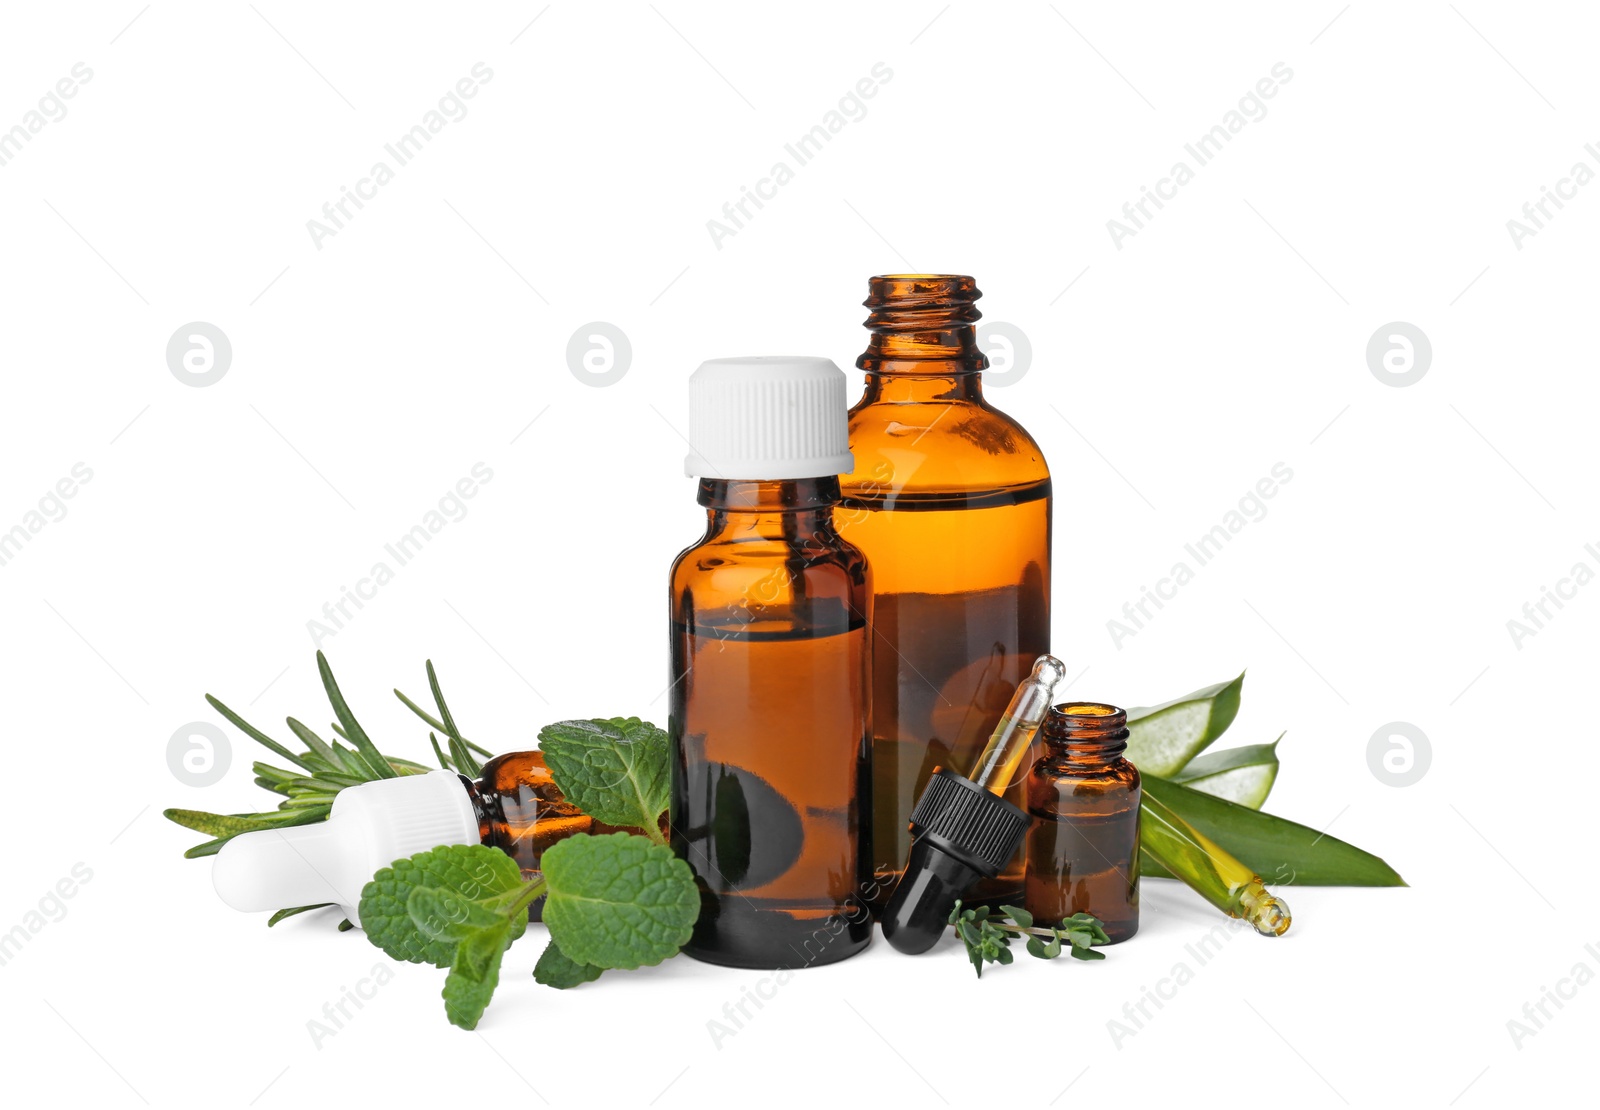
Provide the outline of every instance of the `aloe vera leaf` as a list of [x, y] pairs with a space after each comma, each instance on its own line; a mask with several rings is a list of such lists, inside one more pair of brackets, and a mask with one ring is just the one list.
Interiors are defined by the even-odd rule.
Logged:
[[1130, 736], [1126, 755], [1143, 773], [1164, 777], [1172, 777], [1224, 732], [1237, 715], [1244, 672], [1233, 680], [1206, 687], [1160, 705], [1134, 708], [1126, 711]]
[[1195, 758], [1170, 780], [1217, 797], [1259, 810], [1269, 794], [1277, 776], [1280, 764], [1275, 750], [1282, 738], [1282, 734], [1270, 744], [1254, 745], [1207, 752]]
[[[1337, 838], [1292, 821], [1254, 810], [1154, 776], [1143, 779], [1143, 790], [1236, 857], [1270, 885], [1367, 886], [1403, 886], [1408, 884], [1384, 860]], [[1155, 862], [1141, 853], [1141, 874], [1157, 877], [1171, 877], [1160, 865], [1146, 869], [1145, 864]]]

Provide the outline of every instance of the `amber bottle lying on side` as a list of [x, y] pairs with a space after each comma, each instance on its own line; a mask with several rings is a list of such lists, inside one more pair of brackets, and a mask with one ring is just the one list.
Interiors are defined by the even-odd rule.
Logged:
[[[843, 502], [835, 515], [838, 532], [867, 555], [874, 581], [872, 805], [872, 853], [879, 907], [886, 901], [909, 850], [908, 816], [936, 766], [967, 774], [995, 728], [1014, 690], [1050, 646], [1051, 479], [1042, 451], [1022, 427], [984, 398], [981, 373], [989, 364], [976, 339], [978, 289], [972, 277], [948, 275], [886, 275], [869, 280], [869, 345], [856, 364], [866, 372], [866, 391], [851, 411], [849, 430], [856, 468], [841, 479]], [[979, 899], [1016, 901], [1023, 886], [1021, 854], [973, 893]], [[1021, 775], [1003, 796], [1023, 805]]]

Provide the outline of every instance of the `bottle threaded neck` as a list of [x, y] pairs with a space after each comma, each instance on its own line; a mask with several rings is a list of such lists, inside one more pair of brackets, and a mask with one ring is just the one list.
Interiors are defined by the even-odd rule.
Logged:
[[864, 324], [872, 333], [867, 350], [857, 361], [857, 366], [872, 373], [935, 374], [974, 373], [988, 367], [988, 361], [977, 345], [974, 324], [983, 316], [975, 303], [982, 295], [973, 277], [961, 275], [917, 274], [878, 275], [869, 279], [869, 297], [862, 303], [872, 311]]
[[1070, 756], [1107, 759], [1119, 757], [1126, 748], [1129, 735], [1126, 712], [1118, 707], [1103, 703], [1064, 703], [1050, 707], [1040, 733], [1050, 748]]

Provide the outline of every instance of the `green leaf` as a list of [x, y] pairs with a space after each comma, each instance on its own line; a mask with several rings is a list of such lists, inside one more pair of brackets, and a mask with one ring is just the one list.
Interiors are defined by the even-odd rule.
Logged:
[[540, 745], [555, 781], [567, 800], [597, 820], [610, 825], [639, 828], [658, 843], [665, 840], [659, 828], [659, 818], [668, 805], [670, 786], [668, 742], [666, 732], [636, 718], [563, 721], [543, 727], [539, 734]]
[[1034, 917], [1023, 908], [1007, 905], [1003, 905], [998, 908], [1005, 914], [1010, 916], [1018, 925], [1028, 929], [1034, 925]]
[[[1405, 886], [1405, 882], [1384, 860], [1332, 836], [1294, 822], [1236, 804], [1177, 783], [1151, 777], [1144, 780], [1142, 789], [1256, 872], [1268, 884], [1352, 886]], [[1141, 855], [1141, 874], [1166, 875], [1148, 856]]]
[[1205, 793], [1254, 809], [1260, 809], [1269, 794], [1278, 773], [1279, 765], [1276, 749], [1282, 738], [1281, 734], [1272, 744], [1246, 746], [1204, 753], [1190, 762], [1170, 779]]
[[[453, 845], [432, 849], [380, 869], [362, 891], [358, 914], [369, 939], [393, 958], [443, 967], [450, 966], [458, 941], [422, 931], [410, 915], [409, 900], [415, 890], [440, 889], [501, 909], [525, 887], [517, 862], [498, 850], [481, 845]], [[520, 914], [509, 920], [513, 940], [525, 929], [526, 919]]]
[[248, 723], [214, 696], [207, 694], [205, 696], [208, 703], [233, 725], [252, 739], [284, 758], [308, 770], [310, 769], [304, 760]]
[[[447, 732], [445, 725], [397, 688], [392, 691], [402, 703], [437, 732]], [[466, 739], [467, 746], [476, 753], [485, 756], [490, 756], [494, 754], [487, 749]]]
[[688, 941], [702, 904], [690, 867], [668, 847], [628, 833], [619, 832], [600, 836], [577, 834], [553, 845], [542, 855], [541, 866], [549, 892], [541, 915], [553, 938], [574, 961], [599, 967], [628, 969], [653, 965], [673, 955]]
[[309, 911], [329, 907], [335, 903], [322, 903], [317, 904], [281, 909], [273, 913], [267, 921], [267, 926], [271, 927], [283, 920]]
[[475, 1028], [497, 987], [503, 954], [513, 939], [511, 920], [502, 917], [497, 925], [471, 931], [459, 943], [454, 953], [442, 993], [449, 1021], [460, 1028], [471, 1030]]
[[568, 989], [599, 979], [604, 969], [592, 965], [579, 963], [573, 960], [552, 940], [542, 953], [534, 969], [533, 976], [540, 984], [558, 989]]
[[479, 930], [494, 927], [506, 919], [506, 914], [497, 904], [474, 901], [452, 890], [438, 887], [418, 887], [410, 891], [406, 901], [407, 914], [418, 931], [429, 939], [458, 943]]
[[1126, 711], [1130, 736], [1126, 756], [1143, 774], [1165, 777], [1174, 775], [1225, 731], [1237, 714], [1244, 677], [1243, 672], [1232, 681], [1209, 686], [1179, 698], [1155, 706], [1134, 708]]
[[323, 653], [319, 650], [317, 654], [318, 669], [328, 698], [338, 720], [343, 727], [350, 741], [360, 753], [364, 762], [368, 764], [376, 777], [383, 778], [397, 777], [397, 773], [379, 751], [354, 717], [337, 685], [330, 667]]
[[304, 743], [311, 752], [320, 757], [336, 769], [339, 765], [331, 747], [314, 732], [293, 717], [288, 717], [286, 723], [292, 731]]
[[192, 810], [171, 808], [163, 811], [165, 818], [184, 827], [218, 838], [226, 838], [245, 832], [310, 823], [318, 818], [308, 818], [304, 812], [279, 810], [254, 814], [222, 815]]
[[450, 737], [449, 742], [449, 747], [454, 765], [458, 773], [474, 779], [478, 778], [482, 772], [482, 767], [464, 741], [458, 737]]

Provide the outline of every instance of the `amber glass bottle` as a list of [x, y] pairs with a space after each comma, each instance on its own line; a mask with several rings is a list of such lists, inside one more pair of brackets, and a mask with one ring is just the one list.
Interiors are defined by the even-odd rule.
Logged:
[[[239, 909], [252, 911], [299, 905], [338, 903], [355, 922], [362, 892], [375, 871], [397, 860], [443, 845], [481, 844], [497, 848], [514, 858], [526, 879], [538, 878], [543, 853], [553, 844], [577, 833], [619, 831], [590, 818], [565, 799], [538, 750], [503, 754], [483, 765], [476, 780], [448, 769], [359, 783], [340, 791], [325, 822], [237, 835], [222, 847], [212, 877], [225, 901]], [[530, 918], [541, 919], [542, 897], [530, 906]]]
[[[555, 843], [577, 833], [606, 833], [620, 830], [597, 822], [566, 800], [546, 766], [543, 753], [537, 750], [499, 755], [484, 764], [476, 781], [461, 777], [477, 819], [481, 843], [501, 849], [519, 864], [525, 879], [536, 878], [542, 853]], [[532, 920], [540, 920], [544, 898], [536, 900], [531, 911]]]
[[[753, 479], [702, 477], [697, 500], [708, 510], [706, 535], [677, 558], [670, 575], [672, 677], [669, 731], [672, 748], [671, 834], [674, 848], [690, 863], [702, 890], [703, 910], [685, 952], [709, 962], [755, 969], [827, 964], [861, 951], [871, 939], [871, 916], [861, 894], [866, 865], [863, 821], [868, 794], [870, 581], [865, 558], [836, 532], [832, 516], [839, 499], [838, 470], [848, 467], [843, 373], [826, 360], [720, 360], [702, 367], [691, 381], [691, 472], [755, 475]], [[722, 450], [704, 447], [719, 438], [712, 425], [745, 406], [737, 391], [771, 385], [786, 400], [749, 406], [754, 434], [723, 436]], [[734, 397], [699, 398], [695, 391], [710, 368], [712, 392], [736, 391]], [[826, 452], [806, 448], [820, 427], [837, 437]], [[806, 397], [817, 381], [824, 396]]]
[[[984, 399], [980, 373], [988, 364], [975, 339], [979, 292], [972, 277], [947, 275], [888, 275], [869, 279], [868, 349], [856, 362], [866, 373], [866, 391], [850, 413], [850, 442], [856, 468], [842, 479], [843, 503], [835, 516], [840, 532], [867, 555], [874, 574], [873, 781], [872, 858], [878, 876], [898, 874], [909, 850], [908, 816], [935, 767], [943, 766], [968, 774], [1034, 659], [1049, 652], [1051, 480], [1041, 449], [1022, 427]], [[990, 900], [1014, 899], [1022, 887], [1021, 855], [974, 893]], [[1020, 780], [1004, 796], [1020, 806], [1023, 800]]]
[[1129, 734], [1124, 710], [1106, 704], [1088, 703], [1052, 706], [1041, 731], [1047, 753], [1034, 764], [1027, 779], [1027, 807], [1034, 820], [1026, 837], [1026, 889], [1023, 906], [1041, 923], [1053, 924], [1080, 911], [1099, 917], [1113, 943], [1131, 937], [1138, 930], [1138, 872], [1141, 784], [1138, 770], [1123, 757]]

